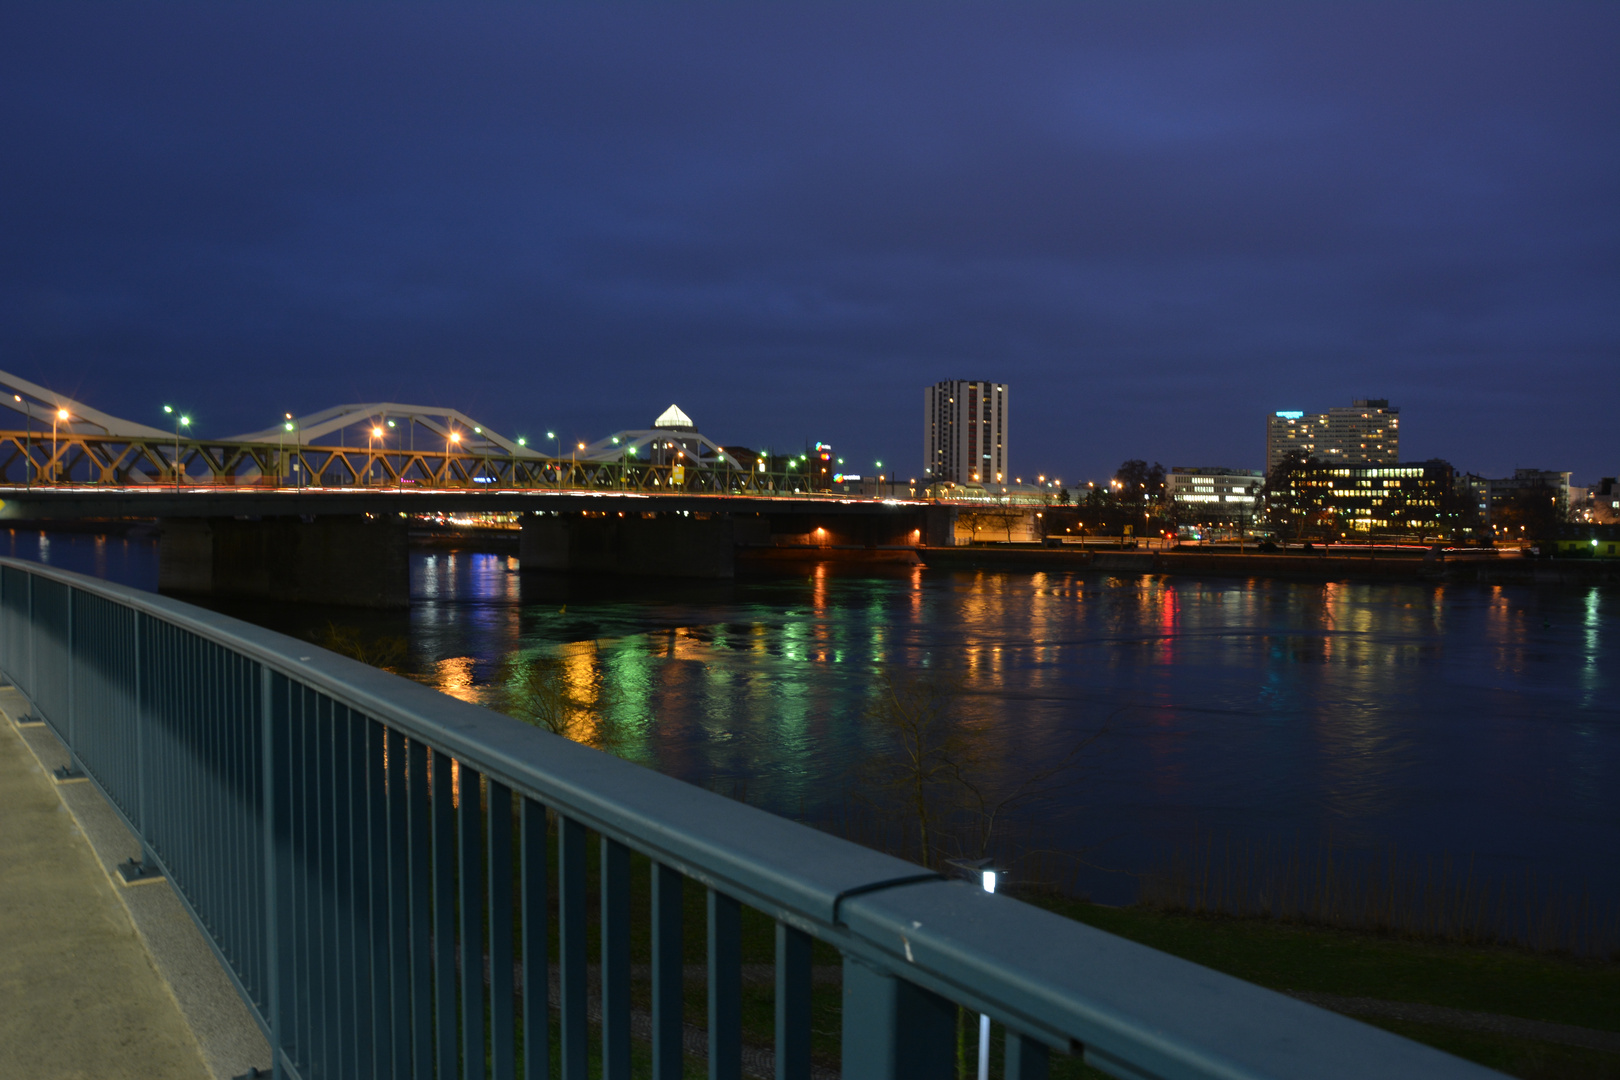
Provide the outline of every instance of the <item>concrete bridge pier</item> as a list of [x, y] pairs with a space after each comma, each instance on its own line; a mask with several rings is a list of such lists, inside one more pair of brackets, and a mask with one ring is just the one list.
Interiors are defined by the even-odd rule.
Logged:
[[278, 600], [377, 608], [403, 608], [409, 605], [409, 572], [406, 522], [393, 513], [311, 518], [170, 518], [161, 520], [159, 551], [159, 589], [167, 593]]
[[522, 570], [577, 571], [674, 578], [727, 579], [735, 576], [736, 523], [730, 515], [674, 512], [651, 513], [615, 512], [531, 515], [523, 517], [519, 556]]

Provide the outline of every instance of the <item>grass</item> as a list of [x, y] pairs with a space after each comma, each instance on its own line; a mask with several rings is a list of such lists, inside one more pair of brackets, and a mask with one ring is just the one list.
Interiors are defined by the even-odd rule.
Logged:
[[[1048, 894], [1024, 897], [1031, 903], [1097, 928], [1269, 988], [1437, 1005], [1620, 1032], [1620, 963], [1537, 953], [1527, 948], [1468, 945], [1285, 922], [1267, 918], [1167, 912], [1140, 907], [1114, 908]], [[1620, 1056], [1515, 1037], [1403, 1021], [1375, 1020], [1374, 1025], [1514, 1076], [1620, 1080]], [[814, 1050], [819, 1063], [837, 1067], [842, 1000], [837, 986], [819, 985], [814, 989]], [[649, 864], [640, 857], [632, 859], [632, 952], [634, 962], [645, 963], [650, 954]], [[773, 1043], [773, 987], [744, 983], [742, 1021], [745, 1041], [766, 1047]], [[705, 889], [690, 881], [685, 888], [683, 950], [688, 964], [705, 961]], [[744, 963], [771, 963], [774, 959], [774, 922], [763, 914], [743, 908], [742, 949]], [[686, 984], [685, 1022], [700, 1026], [706, 1023], [706, 992], [700, 982]], [[1104, 1075], [1074, 1059], [1053, 1057], [1051, 1074], [1056, 1080]], [[837, 952], [817, 943], [814, 964], [837, 965]], [[636, 1008], [649, 1007], [649, 987], [640, 982], [631, 995]], [[973, 1056], [975, 1017], [966, 1017], [968, 1058]], [[590, 909], [598, 910], [593, 842]], [[999, 1075], [1001, 1032], [997, 1029], [993, 1076]], [[701, 1062], [688, 1061], [688, 1075], [702, 1075]], [[599, 947], [593, 924], [589, 948], [593, 960]]]
[[[1525, 948], [1466, 945], [1288, 923], [1266, 918], [1163, 912], [1139, 907], [1115, 908], [1049, 896], [1030, 898], [1041, 906], [1106, 931], [1271, 989], [1306, 991], [1444, 1006], [1620, 1032], [1620, 963], [1541, 954]], [[1620, 1055], [1508, 1036], [1405, 1021], [1378, 1019], [1364, 1021], [1449, 1053], [1526, 1080], [1557, 1078], [1620, 1080]]]
[[1408, 940], [1393, 935], [1299, 925], [1270, 919], [1160, 912], [1139, 907], [1116, 908], [1057, 898], [1034, 898], [1040, 906], [1114, 934], [1266, 987], [1445, 1006], [1620, 1032], [1620, 964], [1536, 953], [1527, 949]]
[[1525, 1080], [1614, 1080], [1620, 1076], [1620, 1055], [1523, 1039], [1484, 1034], [1433, 1025], [1391, 1020], [1377, 1020], [1368, 1022], [1402, 1036], [1476, 1063]]
[[1391, 847], [1381, 853], [1355, 852], [1329, 843], [1278, 846], [1196, 835], [1190, 848], [1175, 850], [1164, 864], [1141, 879], [1139, 899], [1148, 905], [1173, 910], [1261, 916], [1327, 926], [1378, 931], [1466, 944], [1514, 944], [1548, 952], [1620, 959], [1620, 906], [1594, 899], [1589, 890], [1541, 879], [1533, 874], [1493, 880], [1477, 875], [1471, 861], [1445, 857], [1414, 857]]

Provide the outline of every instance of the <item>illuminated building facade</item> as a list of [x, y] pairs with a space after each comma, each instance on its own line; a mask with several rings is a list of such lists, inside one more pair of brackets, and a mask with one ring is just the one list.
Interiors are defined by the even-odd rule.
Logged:
[[948, 380], [925, 389], [925, 424], [924, 475], [930, 482], [1001, 483], [1008, 479], [1008, 385], [983, 381]]
[[1169, 496], [1176, 510], [1178, 520], [1210, 523], [1249, 520], [1255, 515], [1265, 477], [1260, 471], [1211, 467], [1207, 468], [1173, 467], [1166, 479]]
[[1317, 461], [1291, 473], [1287, 491], [1271, 506], [1272, 517], [1293, 516], [1295, 525], [1322, 527], [1325, 531], [1435, 535], [1449, 533], [1456, 523], [1455, 471], [1449, 463], [1439, 459], [1416, 463], [1350, 465]]
[[1291, 450], [1323, 461], [1356, 464], [1399, 462], [1399, 409], [1390, 405], [1387, 399], [1356, 399], [1350, 407], [1336, 407], [1322, 414], [1308, 414], [1301, 411], [1278, 411], [1267, 418], [1267, 451], [1266, 468], [1268, 475]]
[[1553, 502], [1560, 517], [1568, 516], [1573, 510], [1571, 484], [1572, 472], [1567, 472], [1517, 468], [1512, 477], [1488, 479], [1488, 521], [1492, 520], [1504, 505], [1515, 500], [1543, 497]]
[[809, 490], [826, 492], [832, 490], [834, 476], [839, 473], [831, 444], [818, 441], [814, 445], [814, 450], [808, 454]]

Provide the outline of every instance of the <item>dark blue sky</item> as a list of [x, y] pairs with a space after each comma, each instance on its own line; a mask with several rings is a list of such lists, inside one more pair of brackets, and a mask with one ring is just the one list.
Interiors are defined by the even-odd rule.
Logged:
[[1403, 453], [1494, 475], [1519, 465], [1575, 470], [1577, 482], [1620, 471], [1620, 75], [1620, 5], [1469, 4], [661, 6], [4, 6], [0, 28], [0, 366], [134, 419], [155, 423], [164, 400], [191, 408], [206, 436], [264, 428], [283, 413], [366, 399], [454, 405], [509, 433], [587, 438], [646, 424], [673, 400], [722, 442], [787, 447], [827, 438], [851, 459], [919, 469], [923, 386], [946, 377], [1010, 382], [1013, 472], [1101, 479], [1123, 458], [1260, 467], [1265, 414], [1386, 396], [1403, 409]]

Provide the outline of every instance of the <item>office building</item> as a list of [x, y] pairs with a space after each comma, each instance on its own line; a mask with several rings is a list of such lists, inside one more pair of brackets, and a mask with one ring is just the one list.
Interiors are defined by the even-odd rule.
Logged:
[[925, 389], [925, 430], [924, 475], [929, 482], [1002, 483], [1008, 478], [1008, 384], [980, 381], [947, 380]]
[[1329, 535], [1354, 532], [1431, 536], [1449, 533], [1456, 525], [1455, 473], [1450, 463], [1440, 460], [1400, 464], [1350, 464], [1317, 462], [1290, 475], [1288, 490], [1272, 494], [1270, 512], [1275, 522], [1288, 533], [1317, 531]]
[[1310, 414], [1295, 410], [1278, 411], [1267, 418], [1267, 447], [1266, 470], [1268, 475], [1291, 450], [1325, 462], [1349, 464], [1393, 464], [1399, 461], [1399, 408], [1389, 406], [1387, 399], [1356, 399], [1350, 407], [1335, 407], [1322, 414]]
[[1234, 522], [1252, 519], [1256, 511], [1265, 477], [1260, 471], [1212, 467], [1179, 467], [1173, 467], [1166, 479], [1169, 497], [1177, 512], [1177, 520], [1189, 522]]

